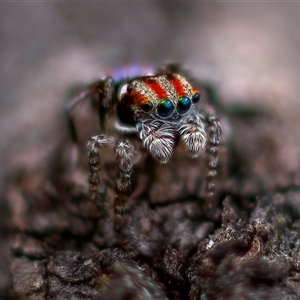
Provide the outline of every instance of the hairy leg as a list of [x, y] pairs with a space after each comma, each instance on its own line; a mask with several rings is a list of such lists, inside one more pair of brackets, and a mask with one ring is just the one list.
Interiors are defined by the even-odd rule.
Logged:
[[154, 160], [159, 163], [163, 164], [167, 163], [170, 159], [174, 149], [175, 145], [175, 139], [176, 135], [175, 128], [171, 125], [167, 123], [163, 123], [152, 120], [142, 122], [138, 122], [136, 126], [140, 138], [142, 142], [144, 147], [149, 151]]
[[114, 83], [112, 78], [108, 77], [103, 80], [96, 81], [88, 86], [84, 89], [78, 93], [67, 103], [65, 107], [64, 112], [65, 117], [70, 138], [72, 142], [77, 143], [78, 141], [78, 137], [74, 119], [71, 112], [72, 112], [73, 108], [81, 102], [86, 100], [90, 101], [93, 106], [96, 106], [98, 110], [99, 120], [101, 133], [105, 131], [105, 118], [106, 114], [110, 112], [114, 105], [114, 101], [115, 97], [114, 92]]
[[207, 156], [207, 164], [206, 187], [206, 194], [208, 198], [213, 198], [215, 191], [215, 184], [214, 180], [217, 174], [217, 170], [219, 151], [219, 145], [222, 139], [222, 130], [221, 125], [218, 119], [213, 115], [207, 115], [205, 119], [207, 123], [207, 144], [206, 148]]
[[[88, 158], [90, 166], [90, 175], [89, 179], [90, 185], [90, 196], [98, 205], [102, 205], [99, 202], [99, 196], [105, 197], [105, 189], [101, 180], [101, 171], [102, 167], [101, 156], [101, 151], [106, 147], [114, 149], [116, 159], [118, 167], [118, 174], [115, 188], [116, 192], [116, 196], [114, 204], [115, 216], [114, 222], [116, 231], [119, 231], [122, 225], [126, 202], [132, 191], [132, 176], [133, 166], [138, 160], [139, 156], [134, 147], [128, 140], [123, 140], [117, 141], [113, 138], [109, 138], [105, 135], [101, 134], [102, 135], [95, 136], [90, 139], [87, 146], [88, 148]], [[100, 186], [104, 192], [100, 193], [98, 191]]]
[[199, 157], [203, 152], [205, 148], [207, 142], [207, 138], [205, 130], [205, 126], [201, 119], [202, 115], [199, 112], [195, 111], [190, 115], [186, 116], [183, 120], [182, 125], [179, 126], [178, 130], [181, 140], [186, 147], [188, 151], [188, 155], [193, 158]]
[[113, 148], [116, 143], [115, 138], [108, 138], [105, 134], [101, 134], [90, 138], [90, 139], [87, 145], [88, 153], [88, 159], [90, 166], [90, 171], [89, 180], [90, 186], [89, 191], [91, 199], [96, 201], [97, 204], [98, 199], [99, 189], [104, 190], [103, 184], [101, 180], [101, 171], [102, 167], [101, 154], [102, 150], [107, 147]]
[[126, 203], [132, 191], [132, 174], [134, 162], [134, 156], [136, 156], [135, 152], [136, 152], [132, 144], [127, 140], [122, 140], [116, 143], [115, 150], [116, 160], [118, 164], [119, 173], [116, 182], [116, 195], [114, 205], [114, 210], [115, 214], [114, 217], [114, 221], [115, 228], [118, 232], [123, 224], [123, 215], [126, 207]]

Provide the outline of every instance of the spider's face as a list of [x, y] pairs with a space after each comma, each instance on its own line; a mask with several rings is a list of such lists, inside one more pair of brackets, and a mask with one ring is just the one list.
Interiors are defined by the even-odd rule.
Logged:
[[177, 122], [182, 116], [187, 114], [200, 99], [200, 95], [199, 91], [192, 87], [190, 83], [182, 76], [175, 74], [169, 74], [167, 75], [157, 75], [140, 77], [132, 81], [127, 85], [122, 88], [121, 93], [120, 102], [123, 109], [123, 113], [126, 112], [127, 116], [123, 116], [123, 119], [128, 120], [131, 118], [131, 124], [136, 123], [145, 119], [151, 119], [163, 122]]
[[118, 114], [121, 121], [126, 124], [135, 126], [137, 130], [145, 148], [148, 149], [153, 158], [160, 163], [167, 163], [173, 152], [176, 142], [180, 139], [186, 146], [191, 157], [197, 157], [203, 149], [205, 144], [205, 133], [200, 118], [195, 116], [194, 109], [195, 104], [200, 100], [200, 94], [183, 76], [176, 74], [162, 74], [139, 77], [131, 81], [122, 88], [118, 105]]

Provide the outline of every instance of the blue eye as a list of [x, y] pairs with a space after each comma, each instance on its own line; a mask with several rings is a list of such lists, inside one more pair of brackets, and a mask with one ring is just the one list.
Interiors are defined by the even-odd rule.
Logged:
[[190, 108], [192, 103], [191, 102], [190, 98], [186, 97], [182, 97], [178, 102], [177, 106], [177, 110], [179, 114], [185, 114]]
[[201, 98], [201, 94], [199, 93], [197, 93], [193, 95], [192, 100], [193, 103], [198, 103], [199, 102]]
[[157, 112], [158, 116], [163, 117], [161, 118], [166, 118], [170, 116], [173, 112], [174, 111], [174, 107], [173, 103], [169, 100], [164, 100], [160, 102], [157, 107]]

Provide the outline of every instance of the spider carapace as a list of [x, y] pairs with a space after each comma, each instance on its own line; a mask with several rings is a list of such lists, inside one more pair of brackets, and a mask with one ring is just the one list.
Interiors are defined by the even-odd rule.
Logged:
[[[116, 193], [114, 205], [115, 215], [115, 226], [118, 230], [121, 225], [126, 202], [132, 191], [132, 182], [133, 166], [140, 158], [141, 149], [130, 141], [126, 136], [135, 134], [143, 148], [159, 165], [168, 163], [177, 145], [183, 144], [189, 157], [193, 158], [206, 157], [207, 172], [206, 177], [206, 191], [207, 197], [214, 197], [214, 181], [218, 159], [218, 149], [221, 139], [221, 125], [216, 117], [198, 108], [201, 98], [200, 92], [189, 81], [186, 77], [166, 69], [166, 71], [144, 76], [134, 76], [130, 78], [115, 81], [109, 77], [89, 85], [85, 91], [71, 101], [67, 111], [81, 99], [91, 98], [96, 99], [99, 111], [100, 123], [103, 132], [107, 115], [116, 114], [115, 129], [125, 137], [121, 139], [103, 133], [91, 137], [87, 145], [90, 168], [90, 197], [95, 200], [98, 196], [98, 187], [102, 184], [100, 174], [102, 166], [101, 158], [103, 148], [110, 147], [115, 153], [115, 157], [118, 167], [118, 173], [115, 186]], [[67, 113], [71, 135], [76, 140], [76, 132], [71, 116]]]

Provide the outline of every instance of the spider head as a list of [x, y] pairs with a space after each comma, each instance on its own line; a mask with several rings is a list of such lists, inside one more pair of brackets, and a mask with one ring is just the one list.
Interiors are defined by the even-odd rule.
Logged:
[[135, 126], [137, 130], [145, 148], [149, 150], [154, 159], [161, 163], [166, 163], [170, 158], [175, 146], [175, 142], [180, 134], [183, 123], [188, 122], [188, 117], [194, 110], [195, 104], [199, 102], [201, 95], [183, 76], [176, 74], [161, 74], [136, 78], [123, 87], [118, 105], [118, 113], [121, 121], [129, 125]]
[[154, 120], [161, 121], [162, 123], [171, 122], [177, 123], [182, 117], [190, 112], [195, 104], [198, 103], [201, 97], [199, 91], [192, 87], [190, 83], [183, 77], [177, 74], [167, 74], [165, 75], [153, 75], [140, 77], [133, 80], [122, 87], [120, 94], [120, 99], [118, 105], [118, 113], [122, 122], [129, 125], [134, 125], [137, 123], [150, 118]]

